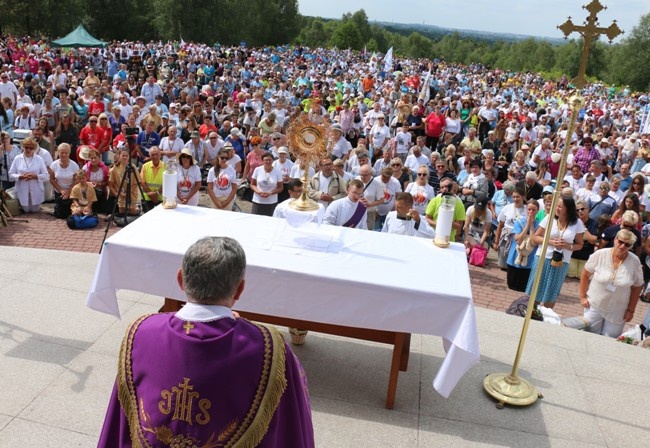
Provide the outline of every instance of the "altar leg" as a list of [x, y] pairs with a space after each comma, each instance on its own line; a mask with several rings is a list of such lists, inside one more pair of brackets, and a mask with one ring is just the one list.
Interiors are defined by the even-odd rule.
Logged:
[[402, 366], [406, 367], [408, 361], [408, 357], [404, 361], [404, 353], [405, 345], [407, 350], [410, 345], [410, 334], [402, 333], [394, 333], [394, 345], [391, 365], [386, 403], [386, 409], [393, 409], [396, 393], [397, 384], [399, 372]]
[[400, 367], [400, 371], [407, 371], [410, 352], [410, 350], [411, 334], [409, 333], [405, 334], [405, 338], [404, 343], [402, 350], [401, 360]]
[[184, 304], [184, 302], [169, 298], [165, 297], [163, 306], [160, 308], [159, 312], [163, 313], [166, 312], [176, 312], [180, 310]]

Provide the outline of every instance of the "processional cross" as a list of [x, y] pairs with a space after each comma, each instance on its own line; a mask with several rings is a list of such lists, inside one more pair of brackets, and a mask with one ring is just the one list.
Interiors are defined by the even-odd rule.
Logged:
[[[494, 398], [498, 400], [497, 408], [503, 408], [504, 404], [519, 406], [526, 406], [533, 403], [542, 396], [532, 383], [518, 376], [518, 370], [532, 313], [536, 299], [544, 263], [539, 263], [534, 273], [532, 288], [517, 351], [511, 373], [495, 373], [486, 376], [483, 381], [484, 390]], [[578, 90], [569, 100], [571, 115], [567, 132], [567, 136], [572, 136], [574, 131], [579, 112], [584, 104], [584, 99], [580, 95], [580, 90], [587, 84], [586, 73], [588, 58], [592, 41], [600, 35], [605, 33], [610, 41], [623, 33], [615, 21], [607, 28], [598, 27], [597, 14], [606, 8], [598, 0], [594, 0], [582, 7], [591, 13], [583, 26], [577, 26], [569, 19], [558, 27], [564, 34], [566, 39], [573, 32], [577, 31], [583, 36], [584, 42], [580, 62], [578, 76], [572, 81]], [[570, 143], [569, 137], [562, 156], [557, 178], [563, 179], [566, 172], [566, 166]], [[554, 226], [549, 225], [546, 229], [542, 245], [538, 249], [539, 253], [546, 254], [551, 232]], [[550, 209], [554, 211], [560, 198], [561, 189], [557, 188], [553, 195], [553, 201]]]
[[615, 19], [609, 27], [605, 28], [599, 26], [597, 15], [600, 12], [608, 8], [601, 4], [599, 0], [593, 0], [588, 5], [584, 5], [583, 9], [591, 12], [582, 26], [573, 24], [570, 16], [562, 25], [557, 26], [563, 33], [566, 40], [572, 32], [577, 32], [581, 34], [584, 40], [579, 69], [577, 77], [572, 82], [578, 88], [582, 88], [587, 84], [586, 73], [587, 65], [592, 41], [600, 35], [603, 34], [607, 36], [610, 43], [623, 32], [619, 27]]

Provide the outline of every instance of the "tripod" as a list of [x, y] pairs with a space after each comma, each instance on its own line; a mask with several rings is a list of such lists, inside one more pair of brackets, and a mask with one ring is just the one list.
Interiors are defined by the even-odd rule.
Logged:
[[[137, 169], [129, 162], [126, 166], [117, 192], [117, 197], [112, 208], [111, 217], [107, 222], [103, 239], [100, 247], [99, 254], [102, 250], [110, 227], [113, 221], [120, 227], [124, 227], [137, 218], [138, 216], [129, 215], [131, 204], [132, 179], [135, 178], [142, 199], [142, 205], [143, 211], [148, 211], [147, 205], [144, 199], [144, 192], [139, 177]], [[124, 214], [118, 217], [115, 211], [118, 210], [119, 198], [125, 192]], [[132, 220], [128, 220], [130, 216]]]

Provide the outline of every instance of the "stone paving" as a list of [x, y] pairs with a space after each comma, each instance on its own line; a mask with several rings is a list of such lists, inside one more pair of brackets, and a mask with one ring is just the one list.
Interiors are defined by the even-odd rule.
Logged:
[[[70, 230], [64, 220], [56, 219], [47, 212], [52, 210], [52, 204], [43, 204], [43, 213], [16, 216], [21, 219], [28, 219], [29, 222], [10, 222], [9, 227], [0, 227], [0, 245], [61, 250], [91, 253], [98, 253], [106, 228], [106, 223], [102, 219], [98, 227], [88, 230]], [[506, 273], [497, 267], [495, 253], [491, 250], [486, 268], [469, 267], [474, 301], [477, 306], [498, 311], [505, 311], [512, 301], [522, 294], [508, 289], [506, 285]], [[555, 308], [556, 312], [562, 316], [573, 316], [583, 314], [578, 295], [579, 279], [566, 279], [562, 291]], [[648, 303], [639, 302], [632, 324], [641, 323], [648, 309]], [[202, 192], [200, 206], [208, 206], [209, 198]], [[250, 204], [239, 200], [242, 211], [250, 211]], [[108, 237], [120, 229], [112, 224], [109, 228]]]

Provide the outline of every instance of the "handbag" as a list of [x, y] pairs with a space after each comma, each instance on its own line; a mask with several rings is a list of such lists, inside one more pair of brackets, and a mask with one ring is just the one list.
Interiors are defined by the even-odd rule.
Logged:
[[488, 248], [478, 244], [473, 246], [470, 254], [469, 263], [474, 266], [481, 267], [485, 266], [488, 253]]

